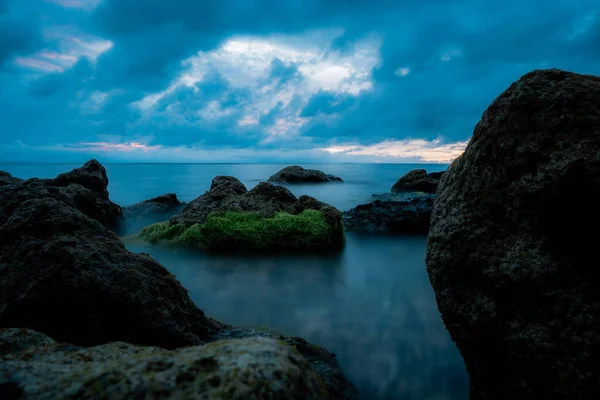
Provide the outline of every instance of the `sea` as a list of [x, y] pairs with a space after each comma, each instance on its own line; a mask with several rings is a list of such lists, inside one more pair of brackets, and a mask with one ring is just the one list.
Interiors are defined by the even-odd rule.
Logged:
[[[461, 357], [444, 326], [427, 275], [425, 263], [426, 235], [361, 235], [348, 233], [346, 248], [337, 255], [287, 256], [207, 255], [128, 241], [124, 242], [131, 251], [149, 253], [179, 279], [196, 305], [208, 315], [224, 323], [254, 327], [292, 336], [298, 336], [335, 352], [345, 375], [356, 385], [364, 399], [437, 400], [462, 400], [468, 398], [468, 377]], [[123, 206], [173, 191], [183, 201], [190, 201], [207, 191], [215, 175], [235, 176], [249, 189], [287, 165], [279, 164], [152, 164], [106, 163], [111, 200]], [[306, 168], [314, 168], [341, 177], [345, 182], [287, 186], [296, 196], [306, 194], [333, 205], [343, 211], [368, 201], [372, 194], [387, 193], [398, 179], [412, 169], [423, 168], [429, 172], [444, 171], [448, 165], [436, 164], [301, 164]], [[79, 164], [0, 163], [0, 169], [20, 178], [50, 178], [79, 166]]]

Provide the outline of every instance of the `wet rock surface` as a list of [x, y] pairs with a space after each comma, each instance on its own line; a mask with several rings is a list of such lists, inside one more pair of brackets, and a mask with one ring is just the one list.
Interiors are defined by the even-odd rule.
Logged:
[[[132, 345], [155, 346], [167, 349], [201, 345], [219, 340], [258, 337], [271, 337], [296, 346], [323, 381], [331, 398], [352, 399], [357, 397], [355, 388], [343, 377], [334, 354], [297, 338], [279, 337], [263, 332], [224, 325], [208, 317], [192, 303], [185, 290], [171, 273], [148, 255], [128, 252], [114, 232], [91, 216], [105, 215], [99, 212], [112, 204], [105, 199], [108, 195], [99, 183], [106, 181], [101, 173], [95, 174], [89, 182], [85, 181], [86, 170], [98, 170], [94, 161], [81, 171], [60, 176], [55, 180], [30, 179], [0, 187], [0, 306], [0, 328], [31, 328], [59, 342], [68, 343], [64, 349], [85, 346], [115, 346], [114, 342], [126, 342]], [[14, 375], [37, 367], [11, 363], [1, 374], [4, 381], [0, 386], [0, 394], [21, 395], [30, 388], [14, 384]], [[50, 345], [46, 339], [26, 335], [17, 341], [0, 341], [0, 355], [32, 347], [36, 343]], [[121, 382], [131, 382], [122, 376], [113, 381], [115, 370], [106, 365], [105, 373], [88, 383], [99, 390]], [[96, 199], [96, 208], [87, 208], [92, 204], [77, 202], [67, 194], [84, 193]], [[64, 367], [74, 374], [71, 383], [76, 386], [87, 382], [74, 367]], [[240, 191], [233, 180], [219, 194]], [[45, 365], [38, 371], [58, 371], [59, 367]], [[302, 366], [298, 376], [308, 379]], [[308, 388], [306, 379], [299, 388]], [[229, 179], [216, 181], [217, 187]], [[307, 389], [310, 396], [317, 393]], [[35, 391], [30, 398], [38, 398]], [[285, 205], [285, 196], [279, 199]]]
[[268, 182], [279, 183], [313, 183], [336, 182], [343, 182], [342, 179], [333, 175], [325, 173], [319, 170], [310, 169], [306, 169], [300, 166], [289, 166], [284, 168], [273, 175], [268, 179]]
[[[13, 350], [0, 356], [0, 391], [13, 398], [71, 398], [92, 399], [103, 398], [118, 399], [143, 398], [198, 399], [220, 398], [259, 399], [330, 399], [322, 381], [298, 350], [284, 342], [264, 337], [255, 337], [217, 341], [201, 346], [188, 347], [171, 351], [155, 347], [142, 347], [120, 342], [85, 348], [57, 343], [45, 335], [26, 329], [7, 329], [0, 332], [0, 341]], [[22, 348], [26, 341], [30, 346]]]
[[415, 191], [430, 193], [435, 193], [439, 184], [440, 179], [446, 171], [430, 173], [428, 174], [425, 169], [417, 169], [409, 172], [398, 180], [391, 188], [391, 193], [397, 193]]
[[538, 70], [527, 74], [514, 83], [493, 102], [484, 113], [464, 154], [453, 162], [438, 189], [427, 246], [427, 269], [445, 325], [462, 354], [469, 373], [472, 399], [496, 399], [539, 398], [588, 399], [597, 397], [600, 387], [600, 276], [596, 272], [598, 235], [595, 229], [600, 222], [600, 210], [596, 204], [600, 191], [600, 78], [557, 70]]
[[434, 196], [423, 193], [412, 193], [408, 195], [398, 195], [390, 194], [374, 195], [371, 202], [363, 204], [343, 213], [343, 222], [346, 230], [364, 233], [428, 233], [429, 225]]

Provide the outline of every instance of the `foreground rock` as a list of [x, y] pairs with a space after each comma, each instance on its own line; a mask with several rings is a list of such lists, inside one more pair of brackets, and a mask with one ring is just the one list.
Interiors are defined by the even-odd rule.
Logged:
[[153, 345], [169, 348], [204, 343], [219, 327], [195, 307], [175, 277], [148, 255], [129, 253], [114, 233], [67, 204], [50, 198], [25, 200], [0, 227], [0, 327], [28, 327], [47, 334], [57, 340], [79, 345], [94, 345], [118, 340], [143, 345]]
[[198, 246], [208, 250], [246, 251], [337, 251], [344, 246], [344, 231], [340, 212], [333, 207], [308, 196], [295, 197], [287, 188], [266, 182], [260, 183], [249, 191], [240, 181], [233, 177], [225, 176], [217, 176], [212, 182], [210, 190], [187, 205], [180, 214], [172, 217], [168, 223], [156, 224], [142, 231], [141, 236], [150, 241], [169, 240], [174, 243], [190, 246]]
[[[130, 253], [112, 231], [71, 205], [71, 198], [61, 195], [61, 186], [50, 186], [40, 180], [30, 180], [0, 187], [0, 198], [4, 201], [0, 221], [0, 328], [29, 328], [45, 334], [54, 340], [70, 344], [59, 346], [61, 352], [77, 351], [72, 346], [95, 346], [113, 342], [126, 342], [133, 345], [156, 346], [169, 349], [206, 344], [217, 340], [274, 336], [263, 332], [224, 325], [208, 317], [192, 303], [185, 290], [172, 274], [148, 255]], [[343, 376], [333, 354], [298, 338], [276, 337], [299, 350], [323, 380], [331, 398], [356, 399], [356, 392]], [[21, 375], [31, 368], [43, 374], [61, 370], [62, 365], [44, 367], [12, 365], [0, 375], [4, 379], [24, 379], [32, 382], [46, 378]], [[106, 374], [89, 384], [101, 391], [103, 386], [124, 381], [122, 376], [114, 376], [110, 366], [106, 366]], [[15, 347], [32, 347], [32, 343], [26, 338], [8, 343], [0, 339], [0, 353], [15, 353]], [[0, 386], [0, 399], [8, 390], [18, 394], [23, 387], [8, 383]], [[84, 384], [87, 370], [81, 369], [81, 381], [72, 380], [73, 388]], [[47, 189], [32, 190], [18, 189], [23, 184]], [[81, 187], [70, 187], [73, 192], [82, 191]], [[75, 374], [80, 372], [64, 367]], [[38, 390], [27, 386], [24, 390]], [[72, 182], [69, 186], [81, 186]]]
[[401, 196], [389, 194], [385, 195], [373, 195], [373, 201], [369, 203], [363, 204], [343, 213], [343, 222], [346, 230], [365, 233], [428, 233], [434, 196], [429, 194], [417, 194], [415, 193], [409, 196]]
[[398, 180], [391, 188], [392, 193], [397, 193], [409, 191], [417, 191], [429, 193], [435, 193], [439, 184], [440, 179], [446, 171], [430, 173], [428, 174], [425, 169], [417, 169], [409, 172]]
[[334, 176], [330, 174], [326, 174], [320, 170], [306, 169], [300, 166], [289, 166], [284, 168], [273, 175], [268, 179], [268, 182], [279, 183], [313, 183], [336, 182], [344, 182], [341, 178]]
[[600, 209], [597, 205], [600, 187], [600, 78], [554, 70], [536, 70], [522, 77], [497, 98], [484, 113], [464, 154], [451, 165], [438, 190], [427, 247], [427, 268], [444, 322], [462, 354], [470, 375], [472, 399], [595, 399], [600, 389], [600, 277], [596, 270]]
[[0, 177], [0, 224], [4, 222], [22, 203], [30, 199], [38, 199], [47, 198], [57, 200], [80, 211], [89, 217], [98, 221], [104, 225], [113, 228], [118, 225], [122, 215], [122, 208], [111, 201], [107, 190], [108, 180], [104, 167], [97, 160], [90, 160], [81, 167], [67, 173], [62, 174], [53, 179], [41, 179], [35, 178], [24, 180], [17, 179], [4, 172]]
[[0, 355], [0, 394], [5, 398], [72, 398], [87, 399], [108, 398], [113, 399], [148, 398], [189, 399], [208, 398], [255, 399], [329, 399], [323, 382], [300, 353], [284, 342], [262, 337], [218, 341], [201, 346], [189, 347], [170, 351], [155, 347], [141, 347], [119, 342], [86, 348], [58, 344], [45, 335], [26, 329], [8, 329], [0, 332], [0, 343], [9, 350]]

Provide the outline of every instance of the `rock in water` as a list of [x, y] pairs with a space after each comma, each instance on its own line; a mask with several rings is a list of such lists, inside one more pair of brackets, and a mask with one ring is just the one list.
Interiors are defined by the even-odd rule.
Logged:
[[446, 171], [430, 173], [428, 174], [425, 169], [417, 169], [409, 172], [398, 180], [391, 188], [391, 193], [398, 193], [406, 191], [417, 191], [429, 193], [435, 193], [439, 184], [440, 179]]
[[[249, 191], [238, 179], [228, 176], [218, 176], [213, 179], [210, 190], [192, 201], [178, 214], [170, 218], [169, 222], [155, 224], [143, 230], [140, 235], [144, 239], [154, 241], [165, 240], [190, 247], [199, 247], [213, 251], [241, 252], [258, 251], [273, 252], [296, 251], [302, 252], [325, 251], [339, 251], [345, 245], [345, 239], [341, 212], [335, 208], [308, 196], [297, 198], [287, 188], [267, 182], [261, 182]], [[211, 224], [209, 216], [216, 218], [217, 214], [229, 212], [239, 213], [241, 217], [256, 213], [263, 219], [272, 219], [280, 213], [285, 213], [295, 217], [307, 210], [319, 211], [307, 221], [298, 219], [277, 225], [264, 220], [246, 224], [239, 218], [233, 223], [231, 219], [224, 222]], [[205, 229], [208, 225], [218, 228], [235, 224], [235, 228], [223, 232]], [[265, 227], [257, 233], [258, 224]], [[197, 235], [193, 233], [203, 229], [202, 233]]]
[[120, 233], [132, 232], [136, 232], [145, 226], [153, 223], [166, 220], [182, 211], [186, 204], [178, 199], [175, 193], [167, 193], [138, 203], [123, 207], [123, 222], [120, 227]]
[[306, 169], [300, 166], [289, 166], [284, 168], [273, 175], [268, 179], [269, 182], [280, 183], [313, 183], [336, 182], [344, 182], [341, 178], [334, 176], [330, 174], [326, 174], [320, 170]]
[[[45, 335], [26, 329], [8, 329], [0, 331], [0, 342], [13, 350], [0, 356], [0, 395], [11, 389], [13, 398], [42, 398], [115, 399], [148, 398], [177, 399], [298, 399], [330, 399], [323, 383], [300, 352], [283, 342], [261, 337], [217, 341], [203, 346], [189, 347], [170, 351], [155, 347], [141, 347], [119, 342], [88, 348], [83, 348], [56, 343]], [[23, 348], [24, 342], [31, 346]]]
[[600, 195], [600, 78], [552, 69], [532, 71], [514, 83], [492, 103], [484, 113], [464, 154], [453, 162], [438, 188], [427, 246], [427, 269], [445, 325], [462, 354], [470, 375], [472, 399], [593, 399], [600, 393], [600, 276], [597, 272], [600, 214], [597, 200]]
[[89, 217], [94, 219], [106, 226], [114, 228], [118, 226], [122, 213], [121, 207], [110, 201], [107, 190], [108, 180], [104, 167], [97, 160], [90, 160], [81, 167], [60, 175], [53, 179], [41, 179], [35, 178], [23, 180], [12, 178], [9, 174], [0, 176], [0, 224], [4, 222], [9, 215], [24, 202], [30, 199], [51, 198], [62, 202], [77, 209]]

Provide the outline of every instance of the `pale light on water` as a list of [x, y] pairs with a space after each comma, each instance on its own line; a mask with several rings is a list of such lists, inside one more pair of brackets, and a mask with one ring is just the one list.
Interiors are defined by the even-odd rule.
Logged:
[[[359, 388], [365, 399], [418, 399], [422, 400], [463, 399], [468, 398], [468, 378], [461, 358], [442, 323], [425, 268], [425, 236], [360, 236], [348, 234], [346, 250], [335, 256], [288, 257], [284, 256], [212, 256], [137, 243], [126, 243], [130, 250], [148, 252], [173, 273], [188, 290], [193, 301], [209, 315], [225, 323], [268, 327], [287, 335], [299, 336], [335, 351], [345, 373]], [[203, 164], [107, 164], [111, 200], [126, 205], [168, 192], [176, 192], [182, 200], [189, 201], [206, 191], [215, 175], [236, 175], [249, 189], [285, 165]], [[446, 169], [445, 165], [326, 164], [305, 166], [343, 177], [346, 183], [290, 186], [295, 195], [308, 194], [345, 210], [363, 202], [374, 193], [388, 192], [395, 181], [411, 169], [424, 168], [431, 172]], [[60, 164], [0, 164], [0, 168], [18, 177], [51, 177], [79, 166]]]

